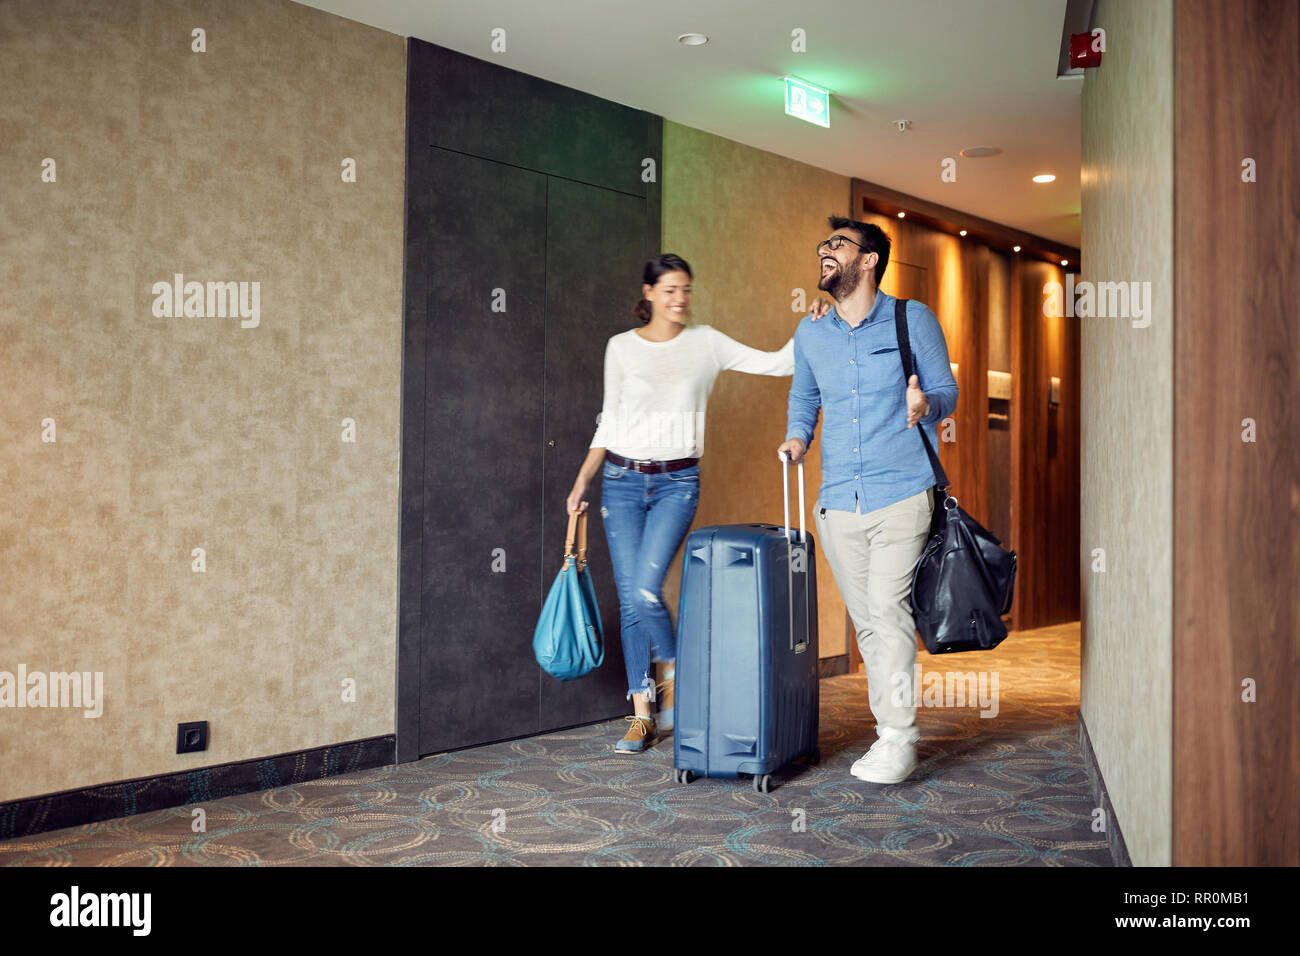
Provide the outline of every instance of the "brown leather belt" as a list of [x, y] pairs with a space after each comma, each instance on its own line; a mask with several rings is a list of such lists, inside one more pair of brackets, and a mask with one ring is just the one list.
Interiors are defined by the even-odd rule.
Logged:
[[619, 466], [641, 473], [659, 473], [681, 469], [693, 466], [698, 464], [700, 458], [687, 458], [663, 461], [657, 460], [634, 460], [625, 458], [607, 450], [605, 456], [607, 461]]

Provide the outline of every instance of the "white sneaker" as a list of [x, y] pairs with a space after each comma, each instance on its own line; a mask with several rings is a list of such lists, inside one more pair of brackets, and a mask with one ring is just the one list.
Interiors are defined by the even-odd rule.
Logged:
[[865, 755], [854, 762], [850, 770], [853, 776], [863, 781], [881, 784], [891, 784], [903, 782], [916, 767], [916, 746], [914, 741], [886, 729]]

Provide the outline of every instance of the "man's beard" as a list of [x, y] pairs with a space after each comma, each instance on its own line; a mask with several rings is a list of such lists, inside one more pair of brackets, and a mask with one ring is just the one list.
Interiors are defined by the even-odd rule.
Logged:
[[861, 280], [861, 271], [856, 269], [847, 269], [837, 263], [835, 271], [820, 280], [818, 284], [818, 289], [828, 293], [835, 301], [842, 301], [853, 293], [859, 285]]

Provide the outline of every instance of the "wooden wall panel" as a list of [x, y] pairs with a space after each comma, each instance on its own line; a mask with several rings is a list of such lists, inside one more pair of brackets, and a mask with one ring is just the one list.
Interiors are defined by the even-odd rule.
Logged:
[[[968, 247], [961, 246], [961, 285], [965, 295], [960, 305], [964, 312], [961, 333], [952, 347], [951, 360], [959, 364], [958, 441], [955, 448], [958, 469], [965, 478], [969, 489], [961, 499], [962, 508], [986, 526], [990, 518], [988, 442], [988, 368], [989, 340], [987, 320], [989, 289], [989, 250], [985, 245]], [[968, 404], [961, 409], [961, 395]]]
[[[1300, 338], [1293, 318], [1300, 295], [1300, 194], [1294, 174], [1300, 163], [1300, 5], [1290, 0], [1183, 0], [1175, 10], [1175, 137], [1174, 232], [1175, 256], [1173, 536], [1173, 862], [1177, 865], [1295, 865], [1300, 862], [1300, 696], [1296, 674], [1300, 660], [1300, 494]], [[1242, 182], [1242, 162], [1248, 156], [1256, 163], [1256, 182]], [[1257, 429], [1255, 442], [1242, 441], [1243, 420], [1250, 418]], [[1242, 701], [1242, 681], [1257, 682], [1254, 702]]]
[[[1049, 337], [1047, 376], [1060, 378], [1060, 404], [1049, 411], [1049, 427], [1055, 431], [1050, 437], [1047, 476], [1048, 498], [1043, 523], [1047, 555], [1044, 589], [1049, 598], [1041, 625], [1079, 620], [1081, 616], [1080, 509], [1081, 435], [1080, 318], [1060, 315], [1046, 325]], [[1052, 269], [1057, 281], [1065, 281], [1064, 270]]]
[[[989, 249], [985, 255], [984, 271], [987, 285], [986, 303], [984, 315], [987, 327], [988, 369], [1007, 373], [1011, 371], [1010, 302], [1010, 256]], [[1008, 420], [999, 427], [989, 423], [985, 470], [989, 521], [984, 525], [1004, 543], [1010, 541], [1010, 440], [1009, 403], [997, 405], [999, 413], [1008, 413]]]
[[1039, 539], [1033, 532], [1033, 517], [1040, 512], [1039, 482], [1034, 480], [1032, 464], [1046, 456], [1045, 386], [1039, 370], [1038, 342], [1033, 323], [1024, 321], [1026, 311], [1032, 312], [1036, 300], [1032, 272], [1027, 276], [1024, 261], [1013, 258], [1011, 264], [1011, 365], [1012, 369], [1011, 432], [1011, 541], [1003, 543], [1018, 553], [1018, 570], [1011, 615], [1018, 627], [1032, 626], [1024, 622], [1038, 620], [1040, 602], [1036, 589], [1038, 585], [1036, 570], [1041, 566]]
[[[1079, 526], [1079, 448], [1080, 438], [1079, 319], [1044, 314], [1044, 287], [1051, 282], [1064, 283], [1063, 269], [1043, 262], [1012, 259], [1011, 547], [1017, 551], [1019, 567], [1013, 613], [1016, 628], [1031, 628], [1080, 619]], [[1060, 378], [1060, 405], [1049, 407], [1050, 379]]]

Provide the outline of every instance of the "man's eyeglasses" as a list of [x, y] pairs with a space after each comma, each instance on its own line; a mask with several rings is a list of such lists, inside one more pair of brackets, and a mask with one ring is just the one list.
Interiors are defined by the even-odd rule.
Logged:
[[863, 251], [869, 251], [865, 246], [845, 236], [838, 234], [819, 243], [817, 247], [817, 252], [819, 259], [825, 251], [833, 252], [838, 250], [844, 242], [849, 242], [856, 246]]

